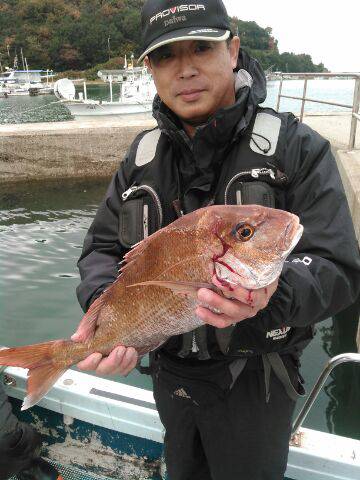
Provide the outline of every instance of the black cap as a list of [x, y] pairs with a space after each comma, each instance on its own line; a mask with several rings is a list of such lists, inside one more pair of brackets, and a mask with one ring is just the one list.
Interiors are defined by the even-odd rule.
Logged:
[[143, 7], [141, 16], [142, 26], [142, 48], [143, 52], [137, 61], [142, 61], [147, 54], [161, 46], [170, 43], [183, 40], [197, 40], [220, 41], [226, 40], [230, 35], [230, 24], [226, 9], [221, 0], [147, 0]]

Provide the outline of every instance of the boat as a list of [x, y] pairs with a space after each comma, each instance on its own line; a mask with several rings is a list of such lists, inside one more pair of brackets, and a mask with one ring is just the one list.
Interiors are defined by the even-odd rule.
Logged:
[[[131, 70], [122, 70], [122, 74], [116, 76], [112, 74], [102, 77], [109, 83], [110, 101], [106, 101], [90, 99], [87, 96], [86, 82], [84, 82], [83, 92], [79, 92], [77, 99], [75, 89], [71, 87], [69, 79], [62, 79], [57, 81], [54, 86], [54, 93], [58, 98], [62, 100], [73, 116], [89, 116], [120, 115], [146, 113], [152, 113], [152, 104], [156, 91], [152, 78], [145, 68], [140, 68]], [[116, 79], [116, 83], [120, 83], [120, 93], [117, 99], [114, 99], [113, 90], [114, 76]]]
[[4, 97], [47, 94], [51, 94], [53, 91], [53, 80], [55, 76], [54, 72], [51, 70], [19, 70], [16, 68], [12, 68], [0, 73], [0, 96]]
[[[18, 417], [31, 424], [42, 434], [44, 441], [43, 456], [58, 467], [64, 479], [94, 479], [155, 480], [166, 479], [166, 469], [163, 458], [163, 443], [164, 431], [157, 412], [152, 391], [97, 377], [70, 369], [59, 379], [50, 391], [34, 408], [21, 412], [20, 406], [25, 394], [27, 374], [25, 370], [14, 367], [6, 367], [3, 373], [3, 382]], [[329, 360], [294, 423], [289, 456], [285, 480], [358, 480], [360, 476], [360, 441], [301, 427], [303, 421], [330, 373], [336, 367], [347, 362], [360, 363], [360, 354], [349, 353], [339, 355]]]

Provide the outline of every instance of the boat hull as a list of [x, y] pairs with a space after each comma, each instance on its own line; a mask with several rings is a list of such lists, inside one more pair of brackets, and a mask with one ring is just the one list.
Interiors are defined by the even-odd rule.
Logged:
[[[85, 475], [100, 475], [108, 478], [145, 479], [154, 480], [166, 477], [162, 456], [163, 429], [155, 405], [151, 391], [146, 390], [89, 375], [84, 373], [68, 370], [38, 405], [27, 411], [20, 412], [20, 400], [25, 396], [26, 372], [22, 369], [10, 367], [6, 369], [5, 383], [7, 392], [11, 398], [18, 415], [25, 421], [34, 425], [43, 435], [46, 446], [44, 454], [51, 460], [65, 466], [77, 469]], [[286, 475], [286, 480], [358, 480], [360, 476], [360, 441], [308, 429], [301, 429], [290, 449], [288, 465]]]
[[152, 109], [152, 102], [142, 103], [129, 103], [116, 102], [112, 103], [104, 103], [100, 104], [94, 103], [64, 103], [70, 111], [73, 116], [93, 116], [116, 115], [138, 114], [145, 113], [151, 113]]

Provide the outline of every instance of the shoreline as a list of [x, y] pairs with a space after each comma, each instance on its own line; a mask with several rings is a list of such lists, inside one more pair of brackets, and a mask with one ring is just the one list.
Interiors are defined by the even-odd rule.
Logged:
[[[57, 179], [61, 180], [111, 177], [117, 169], [132, 141], [141, 131], [154, 128], [157, 124], [150, 114], [120, 116], [105, 118], [90, 117], [60, 122], [10, 124], [0, 125], [0, 184]], [[333, 115], [305, 114], [304, 122], [329, 140], [336, 158], [348, 199], [349, 205], [354, 221], [357, 237], [360, 242], [360, 124], [358, 127], [356, 149], [348, 152], [351, 118], [351, 113], [339, 112]]]

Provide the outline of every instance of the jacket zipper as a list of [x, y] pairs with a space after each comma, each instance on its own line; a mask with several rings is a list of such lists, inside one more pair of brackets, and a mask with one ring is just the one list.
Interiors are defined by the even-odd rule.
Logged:
[[260, 177], [261, 176], [271, 176], [269, 177], [275, 180], [275, 174], [273, 170], [272, 169], [264, 168], [255, 168], [250, 170], [241, 172], [233, 176], [226, 186], [224, 197], [224, 202], [226, 206], [228, 203], [228, 195], [230, 188], [235, 181], [239, 178], [243, 177], [244, 176], [250, 176], [256, 179]]
[[[163, 223], [163, 212], [160, 200], [158, 195], [155, 190], [151, 187], [147, 185], [142, 185], [138, 186], [134, 184], [130, 187], [124, 192], [122, 194], [122, 200], [125, 201], [136, 192], [140, 190], [143, 190], [150, 194], [156, 206], [158, 215], [159, 224], [159, 228], [161, 228]], [[145, 218], [144, 220], [144, 228], [146, 227], [147, 229], [147, 220], [145, 226]]]

